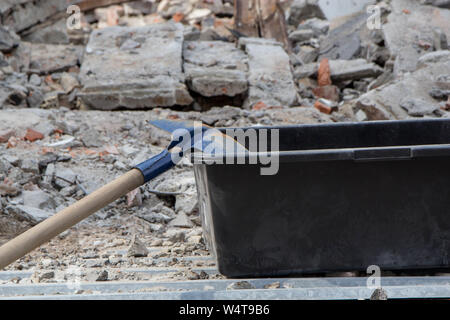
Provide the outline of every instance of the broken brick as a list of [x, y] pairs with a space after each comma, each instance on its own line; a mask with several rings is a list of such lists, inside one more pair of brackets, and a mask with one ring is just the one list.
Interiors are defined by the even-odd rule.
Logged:
[[268, 107], [264, 102], [260, 101], [256, 103], [255, 103], [252, 108], [252, 110], [260, 110], [267, 109]]
[[314, 94], [317, 98], [322, 98], [333, 101], [338, 102], [340, 97], [340, 93], [339, 88], [333, 85], [325, 85], [327, 86], [323, 86], [312, 89], [312, 90]]
[[175, 21], [173, 22], [177, 22], [177, 23], [182, 21], [184, 18], [185, 17], [183, 13], [178, 12], [174, 14], [172, 18]]
[[330, 61], [326, 58], [325, 58], [321, 60], [320, 65], [318, 71], [318, 85], [321, 86], [325, 86], [330, 85], [332, 84], [331, 79], [331, 72], [329, 62]]
[[24, 139], [29, 141], [32, 142], [37, 141], [35, 140], [40, 140], [44, 138], [44, 135], [41, 133], [35, 130], [28, 128], [25, 136]]

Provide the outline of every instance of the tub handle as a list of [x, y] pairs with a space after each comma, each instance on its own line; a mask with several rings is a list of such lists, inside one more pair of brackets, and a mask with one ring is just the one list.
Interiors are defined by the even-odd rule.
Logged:
[[362, 161], [366, 162], [373, 161], [392, 161], [409, 160], [413, 158], [411, 148], [406, 147], [404, 148], [374, 148], [355, 150], [353, 152], [355, 162], [356, 161]]

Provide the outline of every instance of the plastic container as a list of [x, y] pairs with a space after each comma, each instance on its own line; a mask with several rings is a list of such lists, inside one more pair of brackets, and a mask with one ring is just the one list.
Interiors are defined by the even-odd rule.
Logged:
[[450, 119], [440, 120], [389, 121], [280, 127], [280, 165], [278, 174], [271, 176], [260, 176], [260, 164], [246, 165], [195, 164], [194, 167], [205, 236], [216, 257], [219, 272], [228, 277], [284, 276], [295, 274], [348, 271], [366, 271], [369, 266], [377, 264], [382, 270], [450, 268]]

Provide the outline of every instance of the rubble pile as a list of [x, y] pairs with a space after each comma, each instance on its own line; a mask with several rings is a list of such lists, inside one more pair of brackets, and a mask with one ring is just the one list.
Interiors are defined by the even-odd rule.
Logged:
[[[450, 117], [450, 53], [448, 45], [450, 34], [450, 13], [448, 1], [392, 0], [363, 2], [377, 6], [380, 25], [372, 28], [374, 15], [362, 7], [342, 6], [334, 16], [327, 5], [315, 0], [280, 1], [285, 15], [288, 44], [247, 35], [237, 30], [233, 0], [207, 0], [71, 1], [80, 7], [78, 28], [71, 27], [66, 1], [8, 0], [0, 3], [0, 242], [5, 241], [67, 206], [162, 150], [170, 139], [168, 135], [148, 125], [147, 121], [158, 118], [197, 120], [211, 126], [226, 127]], [[160, 266], [178, 266], [177, 258], [184, 254], [204, 256], [208, 254], [202, 237], [192, 165], [186, 160], [182, 164], [101, 211], [60, 237], [9, 267], [13, 269], [56, 269], [73, 265], [96, 269], [94, 280], [120, 279], [121, 275], [110, 268], [153, 265], [158, 257], [148, 247], [165, 248], [167, 260]], [[53, 282], [55, 275], [37, 276], [36, 281]]]

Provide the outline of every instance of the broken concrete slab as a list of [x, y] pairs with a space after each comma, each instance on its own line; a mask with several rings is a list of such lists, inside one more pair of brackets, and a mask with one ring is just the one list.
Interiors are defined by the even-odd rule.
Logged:
[[450, 50], [443, 50], [441, 51], [437, 51], [425, 54], [418, 59], [417, 67], [419, 68], [427, 65], [436, 63], [441, 62], [450, 61]]
[[70, 4], [77, 2], [76, 0], [72, 1], [50, 0], [2, 0], [0, 3], [0, 23], [6, 26], [10, 26], [17, 32], [24, 30], [40, 22], [44, 21], [48, 18], [59, 12], [65, 12]]
[[330, 31], [328, 35], [320, 44], [320, 55], [319, 60], [326, 58], [333, 60], [341, 59], [344, 60], [350, 60], [359, 57], [362, 50], [363, 41], [362, 38], [362, 34], [367, 28], [367, 20], [370, 16], [366, 13], [362, 13], [350, 18], [344, 23]]
[[[396, 58], [394, 70], [395, 74], [414, 71], [417, 67], [417, 62], [422, 55], [433, 50], [433, 46], [435, 34], [434, 30], [438, 27], [445, 36], [450, 39], [450, 10], [442, 9], [435, 7], [421, 5], [418, 1], [400, 0], [396, 0], [391, 2], [392, 10], [388, 17], [388, 21], [383, 27], [383, 31], [387, 47]], [[432, 46], [424, 46], [420, 43], [428, 43]]]
[[[183, 28], [180, 24], [167, 23], [163, 24], [156, 24], [143, 27], [111, 27], [95, 31], [91, 34], [80, 72], [80, 82], [84, 87], [79, 95], [83, 102], [94, 108], [106, 110], [116, 109], [122, 107], [133, 109], [152, 107], [162, 107], [191, 104], [193, 100], [186, 87], [184, 75], [182, 71], [182, 56]], [[140, 44], [130, 48], [121, 48], [128, 39]]]
[[59, 44], [70, 44], [70, 39], [67, 27], [67, 21], [64, 17], [51, 24], [44, 26], [39, 25], [31, 29], [37, 29], [35, 30], [28, 30], [24, 36], [22, 33], [22, 39], [29, 42], [36, 43]]
[[297, 100], [296, 88], [294, 82], [291, 70], [289, 57], [280, 44], [277, 43], [273, 44], [273, 41], [261, 41], [262, 39], [255, 41], [246, 39], [240, 42], [240, 46], [244, 46], [249, 60], [249, 90], [248, 97], [244, 103], [244, 108], [250, 108], [258, 102], [262, 102], [269, 106], [291, 106], [295, 104]]
[[42, 74], [46, 74], [63, 71], [75, 66], [79, 65], [83, 55], [83, 47], [81, 46], [64, 45], [42, 44], [26, 43], [22, 42], [21, 45], [27, 47], [26, 51], [29, 53], [29, 59], [28, 72]]
[[443, 74], [450, 74], [450, 61], [445, 62], [435, 63], [420, 69], [406, 76], [406, 75], [390, 83], [369, 92], [361, 96], [356, 103], [357, 110], [363, 110], [367, 115], [369, 120], [377, 120], [406, 119], [410, 117], [409, 113], [400, 105], [407, 99], [420, 99], [431, 106], [437, 103], [428, 93], [433, 89], [436, 80]]
[[185, 42], [184, 47], [184, 69], [187, 83], [190, 89], [206, 97], [219, 96], [233, 96], [245, 93], [248, 89], [247, 73], [248, 69], [247, 62], [247, 58], [244, 52], [234, 46], [234, 44], [221, 41], [201, 41], [199, 42]]
[[9, 52], [19, 45], [20, 39], [13, 31], [8, 28], [1, 25], [0, 26], [0, 52]]
[[[332, 80], [338, 82], [349, 80], [353, 80], [371, 77], [376, 77], [383, 73], [383, 69], [374, 63], [368, 62], [364, 59], [357, 59], [353, 60], [330, 60], [329, 62]], [[295, 79], [300, 79], [316, 75], [318, 71], [319, 67], [319, 63], [311, 63], [296, 68], [294, 72]]]

